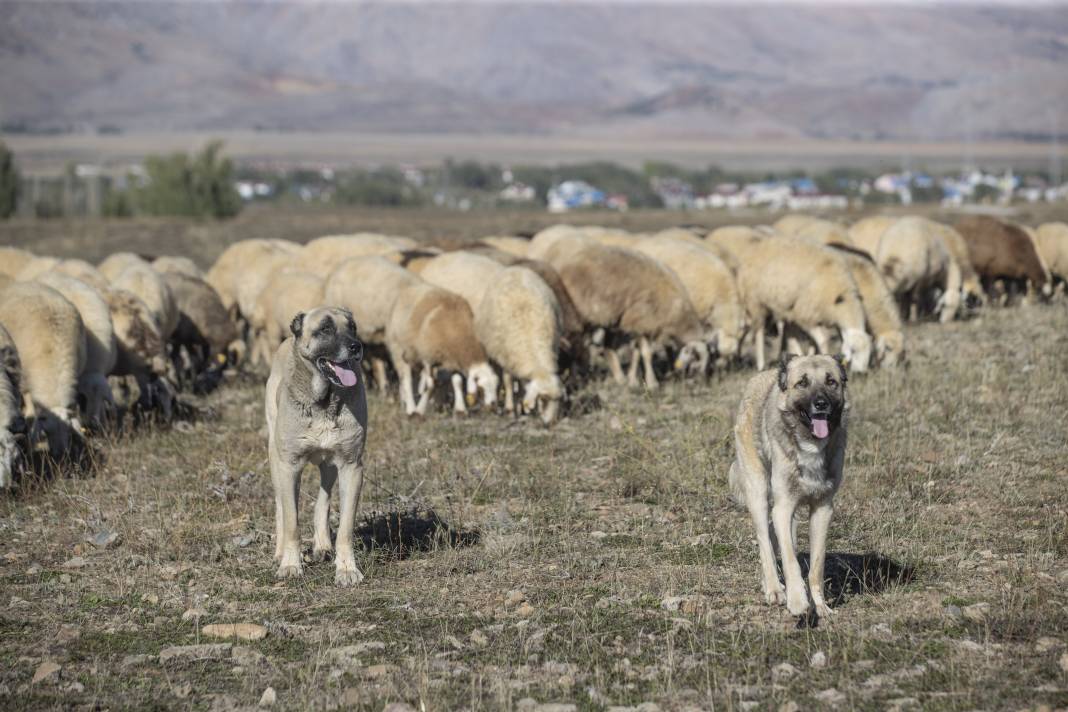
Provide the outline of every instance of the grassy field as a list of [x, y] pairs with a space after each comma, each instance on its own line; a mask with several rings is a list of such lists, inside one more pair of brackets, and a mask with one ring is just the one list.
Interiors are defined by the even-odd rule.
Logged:
[[[0, 496], [0, 707], [7, 709], [253, 709], [270, 686], [280, 709], [381, 709], [390, 702], [421, 710], [494, 709], [712, 709], [1018, 709], [1068, 706], [1068, 375], [1068, 314], [1063, 303], [989, 312], [971, 322], [911, 327], [912, 366], [855, 378], [850, 385], [854, 406], [845, 482], [831, 529], [829, 570], [836, 615], [812, 628], [763, 603], [750, 521], [727, 497], [731, 415], [748, 373], [736, 371], [706, 384], [670, 383], [655, 396], [599, 384], [576, 395], [570, 416], [552, 429], [486, 414], [406, 420], [395, 402], [372, 395], [367, 484], [360, 512], [437, 512], [438, 525], [414, 514], [376, 520], [362, 531], [371, 548], [357, 558], [366, 579], [357, 589], [336, 589], [332, 563], [310, 565], [303, 580], [275, 582], [272, 559], [273, 505], [262, 427], [262, 383], [241, 377], [195, 405], [200, 417], [169, 429], [145, 430], [101, 444], [96, 469], [85, 475], [25, 484], [17, 494]], [[268, 634], [257, 641], [215, 640], [204, 629], [220, 622], [261, 624]], [[302, 532], [310, 548], [310, 507], [316, 484], [309, 473], [304, 482]], [[216, 645], [177, 653], [170, 646]]]

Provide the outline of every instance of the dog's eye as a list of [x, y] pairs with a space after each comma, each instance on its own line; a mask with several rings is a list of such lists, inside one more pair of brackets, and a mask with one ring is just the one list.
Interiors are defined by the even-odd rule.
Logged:
[[827, 374], [826, 381], [826, 385], [833, 387], [837, 386], [837, 382], [832, 376], [828, 375]]
[[809, 376], [805, 375], [797, 382], [796, 387], [799, 388], [807, 388], [810, 382], [808, 377]]
[[325, 336], [330, 335], [334, 333], [335, 329], [333, 322], [328, 320], [321, 325], [316, 333], [321, 336]]

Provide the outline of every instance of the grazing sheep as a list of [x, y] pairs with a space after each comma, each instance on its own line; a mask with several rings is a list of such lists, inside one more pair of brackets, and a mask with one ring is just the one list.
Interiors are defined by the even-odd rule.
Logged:
[[891, 367], [903, 362], [906, 354], [906, 342], [899, 309], [892, 292], [886, 284], [873, 259], [863, 250], [842, 245], [831, 244], [827, 247], [844, 260], [858, 288], [866, 317], [868, 330], [875, 341], [875, 361], [881, 365]]
[[206, 280], [216, 292], [232, 316], [240, 315], [247, 319], [251, 314], [260, 291], [267, 282], [274, 271], [293, 264], [295, 255], [299, 254], [300, 246], [280, 240], [249, 239], [232, 244], [220, 255], [207, 274]]
[[1054, 278], [1060, 280], [1061, 288], [1068, 279], [1068, 224], [1061, 222], [1051, 222], [1039, 226], [1036, 231], [1038, 250]]
[[136, 380], [140, 394], [138, 403], [145, 412], [158, 408], [164, 420], [170, 420], [172, 412], [173, 390], [165, 377], [167, 373], [166, 342], [149, 307], [136, 295], [121, 289], [111, 289], [103, 295], [107, 301], [117, 345], [117, 360], [111, 375], [118, 377], [131, 376]]
[[60, 260], [53, 257], [36, 257], [23, 266], [16, 276], [17, 281], [31, 281], [43, 274], [52, 270], [60, 264]]
[[11, 247], [0, 247], [0, 274], [8, 276], [14, 279], [24, 267], [37, 258], [33, 253], [19, 248]]
[[66, 259], [57, 264], [52, 271], [76, 278], [96, 289], [100, 294], [104, 294], [110, 287], [110, 281], [95, 266], [81, 259]]
[[852, 225], [849, 229], [849, 237], [853, 246], [864, 251], [874, 258], [878, 250], [879, 240], [884, 232], [899, 219], [897, 216], [877, 215], [862, 219]]
[[257, 363], [270, 364], [274, 353], [289, 334], [289, 327], [294, 315], [312, 310], [324, 303], [324, 279], [313, 273], [292, 268], [277, 271], [261, 292], [249, 320], [254, 335], [252, 360]]
[[865, 315], [857, 286], [844, 262], [826, 249], [803, 240], [781, 237], [765, 237], [748, 249], [738, 274], [738, 286], [750, 323], [754, 326], [757, 368], [762, 371], [766, 366], [764, 337], [766, 320], [770, 314], [784, 327], [787, 321], [796, 325], [814, 338], [821, 353], [830, 353], [830, 344], [823, 327], [837, 327], [842, 336], [842, 349], [852, 371], [863, 372], [869, 366], [871, 355], [871, 339], [866, 330]]
[[789, 214], [776, 221], [772, 226], [773, 230], [779, 234], [787, 237], [796, 235], [811, 224], [820, 221], [821, 219], [811, 215], [803, 214]]
[[886, 279], [887, 285], [902, 305], [903, 310], [912, 320], [916, 319], [931, 292], [936, 288], [942, 290], [940, 321], [945, 324], [956, 316], [960, 302], [961, 280], [960, 267], [953, 258], [933, 222], [922, 217], [904, 217], [894, 223], [882, 236], [875, 261]]
[[159, 256], [150, 264], [154, 269], [162, 274], [170, 274], [175, 273], [201, 280], [205, 280], [205, 274], [192, 260], [186, 257], [176, 256]]
[[953, 260], [956, 262], [961, 274], [961, 304], [969, 309], [977, 308], [985, 303], [985, 294], [980, 279], [971, 262], [966, 242], [959, 232], [952, 227], [935, 221], [930, 221], [929, 224], [942, 239]]
[[10, 488], [13, 484], [14, 475], [18, 468], [21, 457], [21, 451], [17, 439], [25, 433], [25, 425], [22, 415], [22, 401], [20, 389], [21, 367], [16, 345], [7, 330], [0, 324], [0, 490]]
[[165, 341], [169, 339], [178, 325], [179, 313], [172, 294], [163, 277], [146, 263], [142, 264], [132, 264], [121, 272], [117, 277], [111, 277], [112, 287], [130, 292], [138, 296], [149, 308]]
[[1003, 280], [1015, 284], [1030, 282], [1035, 288], [1039, 288], [1047, 295], [1051, 293], [1051, 276], [1036, 249], [1032, 238], [1019, 226], [1003, 222], [989, 216], [970, 216], [960, 221], [954, 226], [966, 242], [972, 265], [978, 274], [986, 291], [991, 291], [996, 281]]
[[672, 238], [665, 239], [654, 238], [641, 241], [637, 250], [661, 262], [674, 272], [685, 288], [690, 301], [703, 323], [714, 335], [716, 349], [721, 359], [731, 359], [737, 357], [744, 328], [744, 315], [734, 275], [725, 263], [704, 247]]
[[180, 272], [164, 272], [163, 278], [174, 298], [179, 314], [178, 325], [171, 337], [171, 342], [174, 347], [173, 356], [177, 361], [184, 351], [189, 361], [178, 373], [195, 376], [211, 369], [218, 370], [228, 362], [238, 362], [244, 350], [244, 344], [239, 340], [236, 329], [218, 295], [205, 280]]
[[552, 291], [538, 275], [523, 267], [502, 268], [491, 280], [475, 312], [475, 333], [490, 358], [500, 365], [505, 374], [504, 383], [507, 410], [512, 410], [512, 376], [527, 381], [523, 401], [524, 409], [529, 413], [539, 407], [543, 422], [549, 424], [555, 420], [564, 391], [557, 369], [557, 356], [561, 325], [559, 309]]
[[[675, 364], [681, 371], [694, 368], [703, 374], [708, 364], [708, 348], [703, 339], [702, 325], [679, 280], [667, 267], [645, 255], [625, 248], [606, 246], [591, 242], [577, 250], [554, 254], [552, 264], [558, 271], [580, 314], [588, 325], [638, 337], [638, 348], [644, 367], [646, 387], [654, 390], [658, 385], [653, 366], [653, 342], [672, 340], [682, 345]], [[612, 348], [607, 354], [613, 377], [621, 385], [624, 380], [618, 357]], [[637, 386], [637, 371], [633, 368], [628, 379], [630, 385]]]
[[389, 356], [386, 346], [386, 330], [396, 299], [403, 289], [423, 282], [420, 278], [382, 255], [346, 259], [330, 274], [325, 283], [325, 303], [346, 308], [352, 313], [357, 324], [359, 336], [366, 348], [365, 361], [369, 361], [379, 392], [385, 392], [388, 387], [386, 371], [386, 361]]
[[[386, 330], [387, 346], [400, 380], [400, 398], [408, 415], [425, 413], [429, 400], [435, 366], [453, 371], [454, 408], [455, 412], [466, 412], [461, 385], [462, 373], [467, 375], [467, 394], [473, 399], [479, 389], [483, 389], [485, 405], [490, 406], [496, 401], [498, 379], [475, 332], [472, 310], [463, 297], [421, 281], [404, 288], [398, 294]], [[422, 364], [419, 388], [419, 403], [414, 402], [412, 387], [412, 366]]]
[[120, 274], [130, 267], [135, 267], [139, 266], [150, 267], [149, 263], [144, 259], [138, 255], [130, 252], [117, 252], [110, 255], [98, 264], [98, 270], [102, 274], [111, 282], [118, 278]]
[[82, 428], [76, 414], [77, 384], [86, 362], [86, 332], [77, 308], [57, 291], [38, 282], [17, 282], [7, 286], [0, 294], [0, 324], [6, 328], [16, 346], [22, 366], [22, 387], [28, 398], [27, 409], [33, 419], [33, 434], [44, 432], [51, 456], [58, 459], [69, 451], [73, 432], [82, 433]]
[[109, 307], [103, 295], [95, 288], [73, 277], [55, 272], [49, 272], [38, 277], [36, 281], [54, 289], [76, 307], [86, 331], [86, 356], [84, 366], [79, 375], [78, 392], [84, 403], [83, 409], [87, 422], [99, 427], [103, 424], [106, 414], [114, 409], [114, 397], [107, 378], [114, 368], [117, 360], [117, 347]]
[[463, 297], [474, 310], [480, 302], [486, 289], [492, 281], [504, 268], [500, 263], [487, 257], [467, 252], [449, 252], [430, 260], [419, 274], [422, 279], [431, 284], [448, 290]]
[[379, 255], [400, 266], [412, 273], [416, 275], [420, 274], [425, 266], [432, 260], [444, 252], [440, 249], [432, 247], [422, 247], [420, 248], [410, 249], [386, 253]]
[[360, 233], [352, 235], [335, 235], [316, 238], [305, 245], [294, 267], [325, 278], [340, 262], [348, 258], [375, 255], [416, 248], [419, 244], [410, 238], [396, 237], [370, 233]]
[[529, 257], [530, 240], [519, 237], [511, 236], [491, 236], [480, 239], [481, 242], [504, 252], [523, 258]]
[[595, 228], [587, 227], [582, 229], [583, 233], [593, 240], [602, 245], [629, 248], [633, 248], [644, 239], [643, 236], [631, 233], [624, 230], [604, 228]]
[[712, 231], [705, 238], [705, 245], [730, 268], [733, 273], [737, 274], [748, 253], [773, 233], [749, 226], [725, 226]]
[[704, 238], [690, 229], [676, 227], [663, 230], [653, 234], [645, 240], [671, 240], [689, 243], [700, 247], [707, 248]]
[[573, 253], [590, 244], [596, 244], [594, 240], [578, 228], [568, 225], [554, 225], [535, 234], [531, 240], [528, 250], [528, 256], [533, 259], [543, 260], [552, 264], [558, 259], [562, 259], [566, 253]]

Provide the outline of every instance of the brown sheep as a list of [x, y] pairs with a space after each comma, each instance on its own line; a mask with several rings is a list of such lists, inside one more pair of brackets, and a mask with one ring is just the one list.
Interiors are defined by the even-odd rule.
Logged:
[[195, 377], [207, 371], [217, 372], [228, 362], [238, 360], [243, 352], [243, 342], [239, 341], [236, 329], [218, 295], [206, 281], [178, 271], [163, 272], [163, 278], [173, 295], [179, 314], [178, 324], [170, 340], [174, 349], [173, 356], [177, 359], [184, 352], [189, 361], [184, 368], [178, 369], [182, 375]]
[[985, 289], [990, 292], [998, 280], [1005, 280], [1016, 284], [1029, 282], [1048, 295], [1051, 291], [1051, 276], [1036, 249], [1033, 241], [1021, 227], [986, 216], [970, 216], [958, 222], [954, 227], [965, 240], [973, 267], [979, 275]]

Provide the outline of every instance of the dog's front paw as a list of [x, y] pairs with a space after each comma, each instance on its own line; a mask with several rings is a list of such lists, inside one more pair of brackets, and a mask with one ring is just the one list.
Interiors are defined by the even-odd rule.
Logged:
[[799, 591], [788, 592], [786, 602], [789, 613], [795, 616], [801, 616], [807, 614], [811, 607], [807, 595], [803, 588]]
[[766, 603], [770, 605], [781, 605], [786, 603], [786, 593], [784, 588], [780, 583], [776, 582], [773, 586], [765, 586], [764, 592]]
[[332, 558], [334, 553], [332, 547], [328, 547], [324, 548], [313, 548], [310, 557], [311, 561], [315, 563], [320, 563], [328, 561]]
[[335, 576], [335, 585], [342, 587], [350, 587], [359, 584], [364, 578], [363, 574], [356, 568], [350, 569], [337, 569]]
[[299, 563], [295, 565], [281, 565], [276, 572], [276, 578], [280, 579], [295, 578], [302, 576], [303, 572], [302, 567]]

